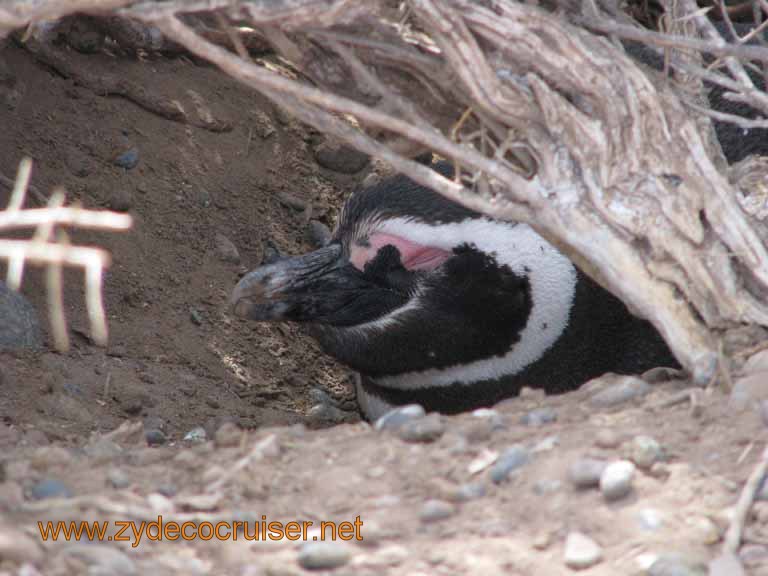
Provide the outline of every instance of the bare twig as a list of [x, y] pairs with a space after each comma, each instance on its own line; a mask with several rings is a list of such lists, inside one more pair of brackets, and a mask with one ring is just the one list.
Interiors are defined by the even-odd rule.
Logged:
[[768, 468], [768, 447], [763, 452], [759, 461], [753, 470], [743, 488], [738, 501], [734, 509], [732, 521], [725, 535], [722, 549], [724, 554], [737, 554], [740, 546], [743, 532], [748, 517], [749, 511], [755, 499], [757, 493], [765, 479]]
[[8, 261], [7, 282], [12, 289], [18, 289], [21, 284], [25, 262], [46, 266], [46, 275], [48, 306], [55, 346], [62, 351], [68, 350], [69, 344], [63, 302], [63, 276], [62, 269], [64, 265], [84, 268], [86, 275], [86, 302], [93, 338], [97, 344], [106, 345], [108, 333], [101, 291], [102, 271], [109, 263], [109, 255], [101, 249], [81, 246], [70, 246], [67, 235], [56, 226], [72, 226], [108, 230], [127, 230], [131, 224], [131, 216], [105, 211], [92, 211], [79, 208], [64, 207], [65, 196], [63, 189], [54, 191], [45, 209], [24, 209], [23, 204], [28, 190], [32, 164], [29, 159], [24, 159], [20, 164], [18, 176], [7, 209], [0, 213], [0, 231], [22, 228], [34, 228], [35, 232], [30, 240], [16, 240], [0, 239], [0, 258]]

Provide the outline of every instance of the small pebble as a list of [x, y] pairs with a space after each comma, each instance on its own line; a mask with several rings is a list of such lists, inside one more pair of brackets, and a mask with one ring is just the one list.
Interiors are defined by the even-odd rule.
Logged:
[[157, 446], [165, 444], [167, 440], [166, 436], [161, 430], [155, 429], [149, 429], [145, 431], [145, 437], [146, 441], [149, 446]]
[[214, 437], [215, 445], [220, 448], [238, 446], [242, 440], [243, 432], [234, 422], [224, 422], [216, 431]]
[[608, 465], [607, 461], [589, 458], [580, 458], [571, 464], [568, 473], [569, 479], [576, 488], [583, 489], [595, 487], [599, 486], [601, 477], [605, 469]]
[[128, 170], [135, 168], [138, 164], [139, 160], [139, 153], [137, 147], [133, 147], [128, 150], [116, 156], [113, 162], [118, 166]]
[[307, 419], [309, 424], [313, 427], [324, 427], [342, 423], [350, 419], [350, 413], [344, 411], [332, 404], [320, 403], [312, 406], [307, 413]]
[[475, 483], [466, 483], [458, 487], [452, 496], [457, 502], [463, 502], [478, 499], [484, 497], [486, 494], [486, 488], [484, 484], [477, 482]]
[[553, 538], [551, 532], [547, 531], [540, 531], [536, 533], [533, 539], [533, 547], [537, 550], [543, 551], [547, 549], [552, 543]]
[[186, 441], [195, 442], [202, 442], [207, 440], [207, 434], [205, 430], [202, 426], [197, 426], [185, 434], [186, 435], [182, 438]]
[[538, 495], [544, 495], [551, 494], [560, 490], [562, 486], [562, 482], [558, 480], [554, 479], [545, 479], [543, 480], [539, 480], [534, 484], [533, 488], [533, 492]]
[[284, 192], [280, 192], [275, 195], [280, 204], [298, 211], [302, 211], [306, 210], [308, 205], [306, 201], [300, 198], [289, 193]]
[[737, 379], [731, 391], [728, 405], [732, 410], [741, 411], [754, 407], [759, 409], [761, 401], [768, 400], [768, 388], [765, 384], [768, 376], [765, 372], [759, 372]]
[[634, 437], [631, 445], [630, 452], [630, 459], [640, 468], [644, 470], [648, 470], [657, 462], [663, 460], [663, 452], [661, 447], [655, 439], [649, 436], [641, 436]]
[[207, 189], [201, 187], [195, 191], [194, 197], [197, 204], [204, 208], [210, 207], [212, 201], [212, 197], [210, 193]]
[[648, 531], [655, 531], [663, 526], [663, 521], [661, 515], [657, 510], [649, 508], [643, 508], [637, 514], [637, 519], [641, 528]]
[[718, 543], [721, 538], [721, 534], [716, 524], [707, 517], [700, 516], [686, 519], [686, 523], [689, 529], [689, 533], [695, 541], [708, 545], [712, 545]]
[[376, 420], [374, 426], [375, 430], [395, 430], [399, 428], [407, 422], [425, 417], [425, 410], [421, 405], [415, 404], [411, 404], [396, 408], [386, 413]]
[[31, 349], [39, 348], [42, 344], [39, 318], [35, 307], [23, 296], [17, 292], [9, 289], [4, 282], [0, 282], [0, 350]]
[[661, 556], [653, 562], [647, 572], [648, 576], [707, 576], [707, 566], [694, 559], [675, 554], [671, 554]]
[[650, 385], [637, 377], [627, 376], [610, 375], [601, 377], [601, 379], [609, 383], [608, 387], [603, 389], [591, 396], [589, 402], [593, 407], [601, 409], [615, 407], [629, 402], [646, 395], [651, 389]]
[[163, 483], [158, 486], [156, 490], [157, 493], [169, 498], [173, 498], [178, 492], [178, 488], [176, 485], [169, 483]]
[[454, 516], [456, 512], [455, 506], [449, 502], [442, 500], [432, 499], [425, 502], [419, 514], [419, 517], [422, 522], [427, 523], [440, 521]]
[[118, 468], [110, 468], [107, 472], [107, 481], [113, 488], [118, 489], [122, 489], [127, 488], [130, 484], [130, 480], [128, 476], [122, 469]]
[[329, 140], [314, 148], [314, 157], [318, 164], [323, 167], [340, 173], [349, 174], [353, 174], [358, 172], [364, 168], [369, 162], [370, 158], [363, 153], [351, 147], [344, 144], [338, 144]]
[[512, 472], [521, 467], [529, 461], [530, 456], [527, 450], [522, 445], [514, 445], [503, 452], [498, 458], [491, 469], [490, 474], [491, 480], [495, 483], [500, 483], [506, 480]]
[[317, 220], [310, 220], [308, 227], [308, 235], [310, 243], [317, 248], [325, 247], [331, 241], [332, 233], [328, 227], [323, 223]]
[[215, 252], [217, 256], [221, 261], [239, 265], [241, 259], [239, 252], [233, 242], [223, 234], [217, 233], [214, 239]]
[[602, 561], [603, 556], [601, 547], [593, 540], [587, 536], [579, 532], [573, 532], [569, 533], [566, 539], [564, 554], [564, 561], [566, 566], [575, 570], [581, 570], [589, 568]]
[[30, 496], [32, 499], [39, 500], [51, 498], [68, 498], [72, 497], [72, 493], [68, 486], [56, 479], [50, 478], [46, 478], [36, 483], [30, 490]]
[[202, 316], [198, 310], [194, 308], [190, 308], [190, 319], [194, 324], [198, 326], [202, 325], [203, 321], [203, 317]]
[[536, 427], [542, 426], [549, 423], [555, 422], [557, 419], [557, 413], [552, 407], [541, 407], [533, 410], [524, 415], [521, 419], [521, 423], [524, 425]]
[[628, 495], [632, 490], [635, 466], [631, 461], [621, 460], [609, 464], [604, 470], [600, 478], [600, 489], [604, 497], [608, 500], [617, 500]]
[[434, 442], [442, 436], [445, 430], [445, 426], [442, 419], [438, 413], [432, 413], [421, 418], [405, 422], [398, 430], [398, 436], [403, 440], [407, 442], [418, 443], [425, 443]]
[[118, 188], [111, 193], [108, 202], [110, 209], [119, 212], [128, 212], [132, 206], [132, 196], [131, 192], [124, 188]]
[[351, 554], [348, 546], [340, 542], [331, 541], [304, 542], [299, 551], [298, 558], [298, 562], [301, 567], [310, 570], [327, 570], [337, 568], [348, 563], [351, 557]]
[[621, 440], [618, 434], [613, 430], [609, 428], [601, 428], [597, 433], [595, 437], [595, 445], [600, 448], [605, 449], [615, 449], [621, 444]]
[[[90, 542], [74, 542], [63, 548], [60, 553], [65, 556], [72, 556], [88, 567], [83, 573], [90, 575], [132, 576], [138, 573], [134, 560], [124, 552], [115, 547], [105, 544]], [[59, 560], [65, 565], [73, 565], [71, 561]]]

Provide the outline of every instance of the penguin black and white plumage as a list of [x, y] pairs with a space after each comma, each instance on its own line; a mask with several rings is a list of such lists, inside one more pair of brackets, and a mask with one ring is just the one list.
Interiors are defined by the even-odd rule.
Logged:
[[[545, 389], [548, 393], [566, 392], [605, 372], [636, 373], [658, 366], [678, 366], [665, 343], [649, 323], [631, 315], [623, 303], [583, 274], [563, 255], [526, 224], [491, 219], [452, 202], [402, 175], [354, 193], [344, 206], [331, 243], [309, 254], [282, 259], [250, 272], [241, 279], [232, 295], [233, 310], [239, 315], [262, 321], [306, 322], [325, 351], [358, 372], [357, 396], [363, 415], [373, 420], [396, 405], [418, 403], [428, 410], [452, 413], [485, 407], [518, 393], [522, 386]], [[435, 167], [446, 175], [451, 168], [441, 163]]]

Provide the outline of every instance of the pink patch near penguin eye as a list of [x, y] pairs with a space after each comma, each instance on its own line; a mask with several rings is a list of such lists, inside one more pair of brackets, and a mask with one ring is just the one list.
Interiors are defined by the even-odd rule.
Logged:
[[399, 251], [402, 264], [408, 270], [434, 270], [452, 256], [452, 252], [442, 249], [416, 243], [399, 236], [383, 233], [376, 233], [369, 237], [367, 246], [353, 245], [350, 250], [350, 260], [357, 269], [363, 270], [367, 262], [374, 259], [380, 248], [391, 244]]

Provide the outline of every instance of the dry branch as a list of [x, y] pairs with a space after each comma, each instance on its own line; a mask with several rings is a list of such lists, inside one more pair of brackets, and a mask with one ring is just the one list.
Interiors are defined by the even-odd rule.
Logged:
[[32, 166], [31, 160], [24, 158], [20, 164], [15, 184], [6, 210], [0, 212], [0, 231], [34, 227], [33, 237], [28, 240], [14, 240], [0, 239], [0, 258], [8, 263], [6, 282], [11, 289], [18, 290], [22, 281], [25, 263], [45, 266], [49, 312], [55, 346], [59, 351], [66, 351], [70, 347], [63, 307], [63, 289], [62, 266], [80, 267], [85, 271], [86, 303], [93, 340], [100, 345], [106, 345], [108, 332], [101, 290], [103, 271], [110, 263], [109, 254], [102, 249], [82, 246], [72, 246], [63, 230], [56, 227], [69, 226], [106, 230], [127, 230], [131, 225], [131, 216], [107, 211], [92, 211], [77, 207], [64, 207], [65, 196], [61, 189], [53, 193], [45, 209], [23, 209], [24, 203], [28, 189]]

